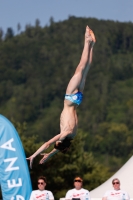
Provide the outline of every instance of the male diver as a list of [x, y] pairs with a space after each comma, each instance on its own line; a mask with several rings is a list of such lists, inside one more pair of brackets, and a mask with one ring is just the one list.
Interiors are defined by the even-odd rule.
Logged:
[[48, 149], [48, 147], [54, 143], [54, 148], [51, 152], [42, 154], [43, 156], [39, 163], [41, 164], [46, 162], [49, 158], [55, 154], [60, 151], [64, 153], [67, 151], [70, 145], [72, 140], [76, 134], [77, 130], [78, 120], [76, 110], [77, 106], [82, 102], [83, 96], [83, 92], [85, 84], [87, 74], [89, 70], [90, 66], [92, 62], [93, 48], [96, 41], [95, 36], [92, 30], [87, 26], [86, 27], [84, 43], [84, 46], [80, 61], [73, 76], [70, 80], [66, 90], [66, 93], [64, 101], [64, 107], [60, 117], [60, 133], [48, 141], [43, 144], [34, 154], [30, 156], [27, 160], [30, 160], [30, 166], [32, 169], [32, 164], [35, 157], [43, 151], [47, 149]]

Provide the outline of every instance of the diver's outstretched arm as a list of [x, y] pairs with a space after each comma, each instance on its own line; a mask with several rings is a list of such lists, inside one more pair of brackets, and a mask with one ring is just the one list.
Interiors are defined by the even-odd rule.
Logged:
[[51, 139], [47, 142], [44, 143], [34, 154], [27, 158], [25, 159], [30, 160], [30, 167], [32, 170], [32, 166], [34, 158], [43, 151], [47, 149], [47, 147], [48, 149], [50, 145], [54, 143], [58, 140], [59, 140], [59, 139], [61, 135], [62, 134], [59, 134], [57, 135]]

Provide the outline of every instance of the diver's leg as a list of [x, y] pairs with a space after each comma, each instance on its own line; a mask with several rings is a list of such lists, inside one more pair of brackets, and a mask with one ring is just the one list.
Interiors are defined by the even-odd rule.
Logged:
[[79, 90], [79, 91], [83, 92], [84, 87], [85, 83], [85, 80], [92, 61], [92, 59], [93, 47], [95, 42], [95, 38], [93, 33], [91, 29], [87, 26], [86, 28], [85, 37], [84, 46], [82, 54], [81, 59], [78, 66], [77, 67], [74, 75], [71, 79], [68, 85], [66, 90], [66, 94], [70, 94], [75, 93]]
[[89, 60], [87, 65], [85, 69], [84, 70], [82, 77], [82, 79], [79, 86], [78, 90], [83, 93], [84, 87], [85, 87], [85, 83], [88, 72], [90, 68], [90, 65], [92, 61], [93, 49], [93, 47], [91, 47], [90, 50], [90, 55], [89, 53], [90, 57], [89, 55], [90, 60]]

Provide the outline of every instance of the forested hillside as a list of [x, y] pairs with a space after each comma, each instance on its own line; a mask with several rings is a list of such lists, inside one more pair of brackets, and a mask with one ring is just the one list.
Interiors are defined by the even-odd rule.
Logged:
[[[24, 32], [21, 32], [14, 37], [13, 30], [9, 28], [4, 38], [0, 35], [0, 113], [5, 116], [14, 123], [19, 131], [27, 156], [31, 155], [41, 143], [49, 139], [59, 132], [59, 118], [63, 105], [63, 101], [66, 87], [80, 59], [83, 47], [85, 27], [89, 25], [94, 32], [96, 36], [97, 41], [94, 47], [94, 52], [93, 63], [87, 78], [83, 102], [78, 108], [79, 124], [79, 136], [77, 136], [78, 144], [73, 142], [73, 149], [68, 154], [56, 156], [44, 166], [39, 166], [36, 161], [30, 176], [34, 177], [33, 186], [36, 187], [35, 178], [38, 174], [46, 172], [46, 176], [55, 177], [49, 182], [50, 189], [54, 190], [57, 197], [64, 195], [66, 188], [70, 187], [74, 175], [81, 173], [85, 180], [86, 185], [90, 190], [104, 181], [109, 175], [114, 172], [125, 163], [133, 153], [133, 88], [133, 24], [110, 21], [99, 20], [91, 18], [80, 18], [70, 17], [65, 21], [56, 23], [51, 18], [50, 26], [40, 27], [37, 21], [34, 27], [27, 25]], [[58, 184], [53, 188], [52, 181], [59, 181], [60, 185], [64, 181], [64, 177], [68, 180], [61, 190]], [[80, 150], [78, 158], [73, 157]], [[106, 171], [108, 166], [110, 174]], [[86, 154], [88, 159], [83, 159]], [[80, 160], [77, 166], [76, 165], [77, 160]], [[36, 175], [34, 170], [39, 171]], [[105, 170], [101, 167], [103, 163]], [[90, 162], [91, 168], [88, 167]], [[95, 167], [93, 163], [97, 163]], [[27, 140], [28, 136], [31, 139]], [[65, 161], [68, 164], [64, 165]], [[51, 173], [51, 166], [53, 171]]]

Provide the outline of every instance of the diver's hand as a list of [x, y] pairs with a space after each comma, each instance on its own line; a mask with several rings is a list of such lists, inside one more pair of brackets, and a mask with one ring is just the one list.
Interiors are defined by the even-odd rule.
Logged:
[[34, 161], [34, 156], [30, 156], [30, 157], [25, 159], [30, 160], [30, 167], [32, 170], [33, 159]]
[[43, 157], [40, 161], [39, 164], [43, 164], [44, 163], [50, 158], [50, 154], [46, 153], [43, 153], [39, 155], [43, 155]]

